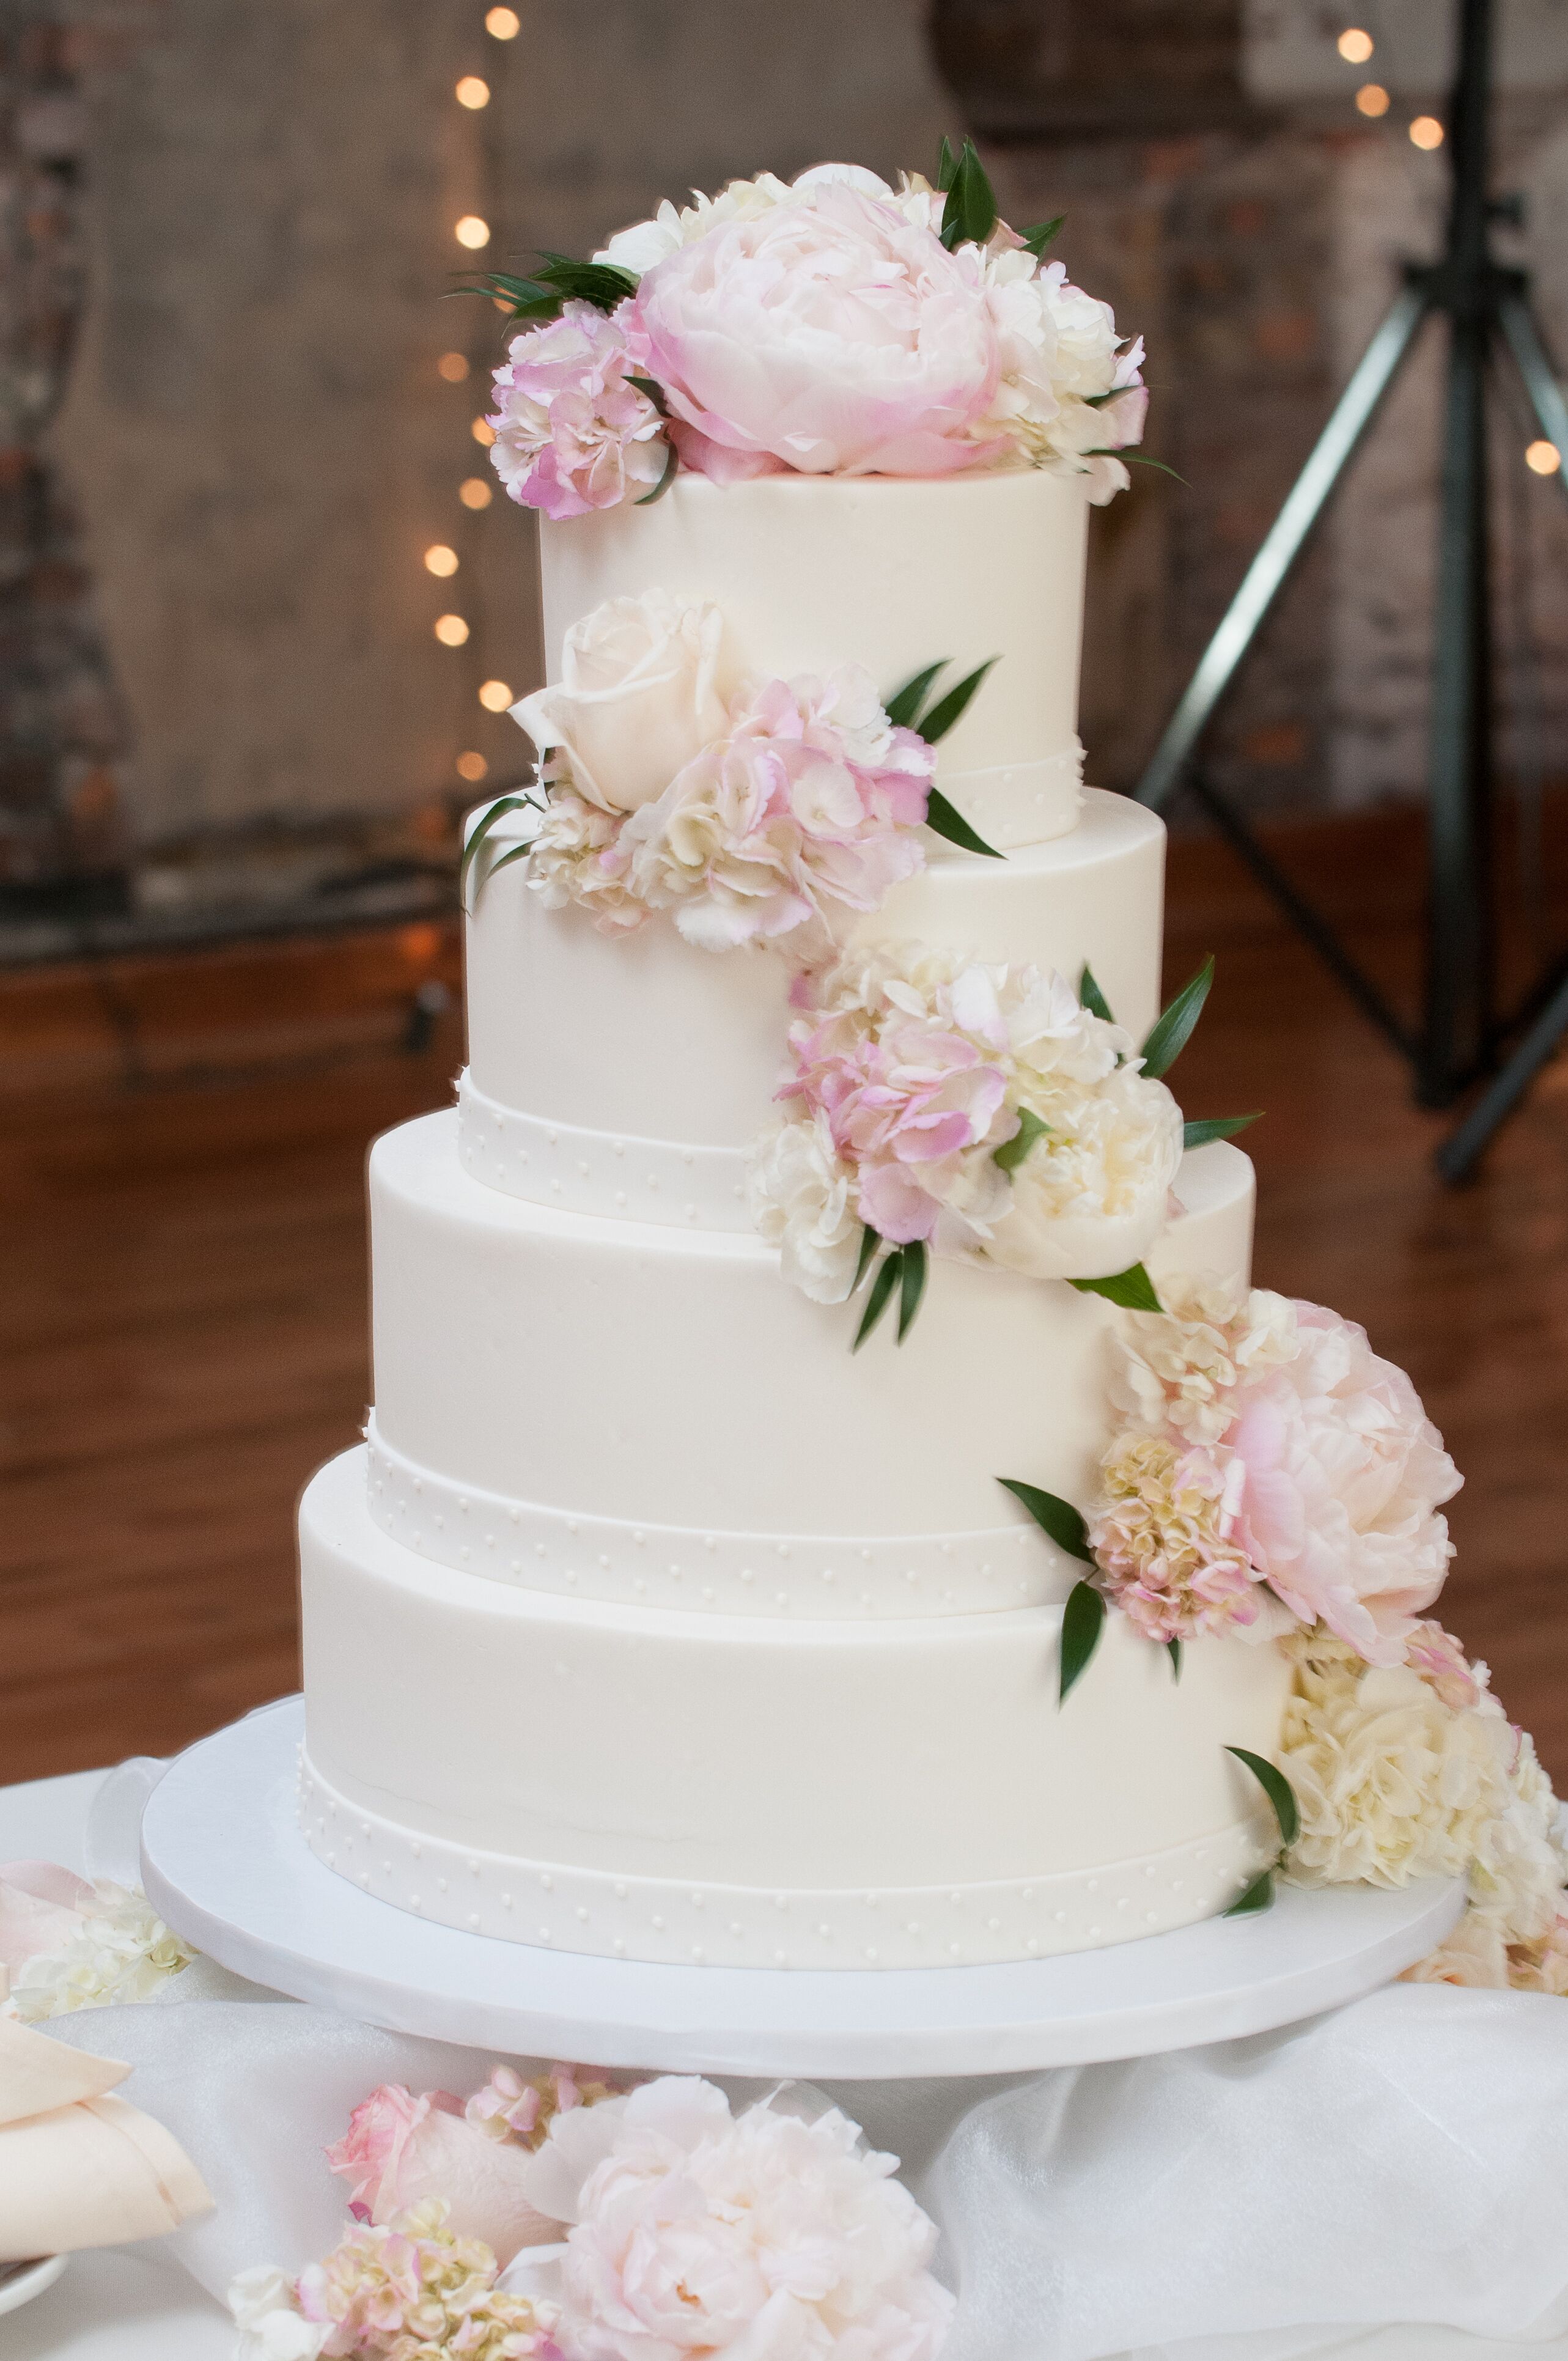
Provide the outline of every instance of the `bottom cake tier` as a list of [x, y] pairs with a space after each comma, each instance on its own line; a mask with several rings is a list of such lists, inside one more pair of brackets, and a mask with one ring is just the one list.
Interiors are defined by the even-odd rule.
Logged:
[[371, 1521], [362, 1450], [323, 1467], [301, 1503], [301, 1541], [307, 1732], [300, 1795], [303, 1832], [326, 1864], [387, 1901], [440, 1922], [527, 1944], [673, 1964], [853, 1969], [970, 1964], [1094, 1949], [1196, 1921], [1226, 1908], [1277, 1842], [1255, 1785], [1225, 1748], [1275, 1752], [1288, 1673], [1277, 1649], [1217, 1639], [1190, 1648], [1179, 1680], [1167, 1653], [1111, 1618], [1096, 1656], [1064, 1706], [1058, 1703], [1059, 1606], [901, 1620], [769, 1621], [564, 1598], [424, 1562]]

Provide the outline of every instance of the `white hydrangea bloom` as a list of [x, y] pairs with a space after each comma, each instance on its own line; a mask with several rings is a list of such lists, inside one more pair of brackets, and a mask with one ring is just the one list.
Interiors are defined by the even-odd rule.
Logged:
[[163, 1923], [141, 1894], [107, 1881], [98, 1881], [82, 1908], [79, 1926], [59, 1949], [32, 1957], [16, 1971], [4, 2012], [26, 2024], [37, 2024], [85, 2008], [147, 2001], [170, 1977], [179, 1974], [196, 1955]]
[[782, 1275], [817, 1302], [840, 1302], [850, 1293], [862, 1228], [852, 1204], [852, 1171], [837, 1155], [826, 1117], [818, 1112], [812, 1119], [782, 1125], [760, 1143], [747, 1174], [751, 1217], [763, 1240], [780, 1246]]
[[235, 2347], [235, 2361], [317, 2361], [333, 2329], [330, 2321], [314, 2323], [303, 2318], [297, 2304], [291, 2281], [278, 2268], [264, 2266], [246, 2269], [234, 2279], [228, 2292], [229, 2308], [240, 2333]]
[[1189, 1441], [1210, 1445], [1219, 1441], [1235, 1415], [1234, 1395], [1245, 1383], [1295, 1359], [1299, 1350], [1298, 1320], [1290, 1301], [1266, 1290], [1247, 1289], [1233, 1282], [1190, 1277], [1167, 1281], [1161, 1293], [1167, 1314], [1131, 1314], [1122, 1325], [1112, 1397], [1115, 1409], [1151, 1434], [1173, 1427]]

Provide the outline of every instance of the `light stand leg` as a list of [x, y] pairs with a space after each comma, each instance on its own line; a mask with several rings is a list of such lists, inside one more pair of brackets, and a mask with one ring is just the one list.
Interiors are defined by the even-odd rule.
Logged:
[[1310, 533], [1386, 392], [1431, 304], [1425, 290], [1411, 286], [1397, 297], [1341, 395], [1307, 462], [1236, 591], [1135, 790], [1136, 800], [1159, 811], [1171, 798], [1198, 741], [1251, 644]]
[[1568, 491], [1568, 404], [1541, 335], [1523, 287], [1507, 290], [1499, 299], [1497, 310], [1501, 327], [1544, 437], [1553, 445], [1560, 456], [1559, 481]]

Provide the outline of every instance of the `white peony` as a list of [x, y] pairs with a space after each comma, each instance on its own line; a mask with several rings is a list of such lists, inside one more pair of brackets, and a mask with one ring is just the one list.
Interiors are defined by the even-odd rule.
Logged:
[[1111, 1276], [1138, 1263], [1167, 1224], [1169, 1194], [1184, 1151], [1182, 1111], [1165, 1086], [1127, 1064], [1088, 1091], [1027, 1092], [1028, 1102], [1048, 1123], [1049, 1130], [1014, 1170], [1009, 1204], [995, 1224], [987, 1251], [993, 1261], [1035, 1277], [1091, 1278]]
[[716, 685], [723, 631], [721, 613], [710, 603], [683, 604], [657, 588], [640, 597], [608, 599], [571, 627], [564, 640], [562, 680], [518, 702], [511, 716], [552, 761], [551, 770], [590, 803], [610, 812], [630, 812], [661, 796], [682, 767], [726, 729], [726, 712]]
[[862, 1228], [853, 1205], [853, 1174], [837, 1155], [826, 1116], [819, 1112], [810, 1118], [781, 1126], [759, 1143], [748, 1171], [748, 1187], [751, 1216], [762, 1239], [780, 1247], [782, 1275], [817, 1302], [842, 1302], [851, 1290]]
[[857, 2127], [833, 2108], [810, 2120], [785, 2110], [777, 2094], [735, 2118], [722, 2092], [697, 2079], [664, 2077], [620, 2098], [557, 2117], [534, 2162], [534, 2202], [571, 2224], [563, 2274], [564, 2311], [557, 2341], [577, 2361], [934, 2361], [953, 2311], [953, 2299], [928, 2273], [937, 2228], [894, 2177], [897, 2159], [865, 2150]]
[[1282, 1295], [1230, 1282], [1190, 1277], [1167, 1282], [1162, 1289], [1165, 1314], [1131, 1314], [1122, 1325], [1112, 1397], [1113, 1406], [1146, 1433], [1159, 1433], [1168, 1426], [1190, 1443], [1212, 1444], [1221, 1440], [1235, 1415], [1235, 1395], [1246, 1383], [1293, 1358], [1299, 1349], [1295, 1309]]

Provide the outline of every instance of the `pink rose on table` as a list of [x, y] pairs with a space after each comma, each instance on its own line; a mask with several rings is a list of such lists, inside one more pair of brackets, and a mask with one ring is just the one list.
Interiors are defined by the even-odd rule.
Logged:
[[1363, 1329], [1322, 1307], [1297, 1301], [1298, 1353], [1244, 1394], [1223, 1441], [1245, 1472], [1232, 1533], [1272, 1588], [1306, 1624], [1321, 1620], [1374, 1665], [1398, 1666], [1418, 1620], [1439, 1593], [1452, 1552], [1440, 1506], [1456, 1492], [1462, 1481], [1406, 1374], [1372, 1352]]
[[791, 200], [746, 217], [727, 219], [648, 269], [630, 304], [631, 317], [674, 416], [686, 464], [720, 478], [780, 471], [943, 475], [991, 456], [1001, 445], [969, 435], [997, 391], [1000, 350], [975, 252], [951, 256], [932, 231], [848, 181], [828, 180], [791, 192]]
[[524, 2147], [493, 2137], [465, 2116], [464, 2103], [449, 2092], [436, 2092], [416, 2096], [400, 2085], [379, 2087], [353, 2112], [346, 2135], [324, 2151], [330, 2169], [351, 2183], [349, 2208], [357, 2220], [379, 2225], [429, 2199], [446, 2202], [454, 2235], [481, 2239], [503, 2266], [523, 2247], [552, 2242], [559, 2236], [559, 2224], [539, 2213], [524, 2193], [530, 2153]]
[[629, 380], [642, 372], [644, 351], [626, 315], [626, 304], [611, 316], [586, 302], [569, 302], [556, 320], [514, 337], [506, 361], [495, 371], [492, 464], [511, 498], [560, 521], [644, 496], [660, 481], [669, 453], [658, 411], [647, 395]]

